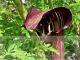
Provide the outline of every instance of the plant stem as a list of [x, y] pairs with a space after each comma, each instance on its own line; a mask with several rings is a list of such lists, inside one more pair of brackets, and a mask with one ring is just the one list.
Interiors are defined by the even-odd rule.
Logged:
[[55, 37], [57, 38], [53, 41], [52, 46], [56, 48], [60, 53], [60, 56], [56, 55], [55, 53], [51, 53], [52, 59], [53, 60], [64, 60], [64, 47], [63, 49], [64, 45], [63, 38], [62, 36], [62, 32], [58, 34], [59, 35]]
[[53, 1], [52, 0], [48, 0], [49, 9], [53, 8]]
[[22, 5], [21, 0], [13, 0], [14, 3], [22, 19], [25, 20], [27, 13], [26, 8], [25, 10], [23, 3]]

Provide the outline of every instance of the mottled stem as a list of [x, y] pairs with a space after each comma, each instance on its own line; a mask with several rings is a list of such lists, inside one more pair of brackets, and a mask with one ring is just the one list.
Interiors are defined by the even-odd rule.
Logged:
[[56, 35], [56, 39], [53, 41], [52, 46], [56, 48], [56, 50], [58, 50], [60, 54], [60, 56], [56, 55], [55, 53], [51, 53], [52, 59], [53, 60], [64, 60], [64, 47], [63, 49], [64, 46], [63, 37], [61, 33], [59, 33], [57, 37]]

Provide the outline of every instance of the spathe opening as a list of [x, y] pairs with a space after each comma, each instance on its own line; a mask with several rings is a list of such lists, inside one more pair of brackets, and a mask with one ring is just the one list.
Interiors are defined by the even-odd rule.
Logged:
[[50, 33], [54, 33], [60, 33], [60, 32], [68, 27], [68, 25], [70, 25], [72, 18], [71, 12], [66, 8], [62, 7], [58, 7], [60, 8], [56, 8], [49, 11], [44, 14], [37, 27], [36, 30], [38, 33], [39, 35], [40, 33], [40, 35], [44, 33], [46, 35], [55, 35]]

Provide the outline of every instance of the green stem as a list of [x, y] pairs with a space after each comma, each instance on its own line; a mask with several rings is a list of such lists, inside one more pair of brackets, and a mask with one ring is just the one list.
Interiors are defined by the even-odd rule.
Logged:
[[48, 0], [44, 0], [44, 4], [47, 4], [48, 2]]
[[53, 1], [52, 0], [48, 0], [49, 9], [53, 8]]
[[22, 19], [24, 20], [26, 17], [27, 12], [25, 8], [24, 7], [24, 6], [21, 2], [21, 0], [13, 0], [14, 3]]

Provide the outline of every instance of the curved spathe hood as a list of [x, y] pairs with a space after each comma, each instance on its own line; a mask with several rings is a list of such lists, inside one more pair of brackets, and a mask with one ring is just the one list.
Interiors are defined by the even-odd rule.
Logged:
[[[54, 32], [58, 33], [62, 30], [68, 27], [71, 23], [72, 19], [72, 15], [69, 9], [68, 9], [64, 7], [60, 7], [46, 11], [40, 11], [33, 8], [31, 9], [27, 16], [25, 22], [24, 20], [23, 26], [30, 31], [30, 30], [34, 30], [38, 28], [39, 30], [40, 29], [44, 26], [45, 26], [45, 29], [48, 28], [48, 24], [51, 22], [52, 23], [55, 30]], [[44, 25], [42, 27], [39, 26], [39, 25], [40, 24]], [[40, 28], [39, 28], [37, 27], [41, 27]]]

